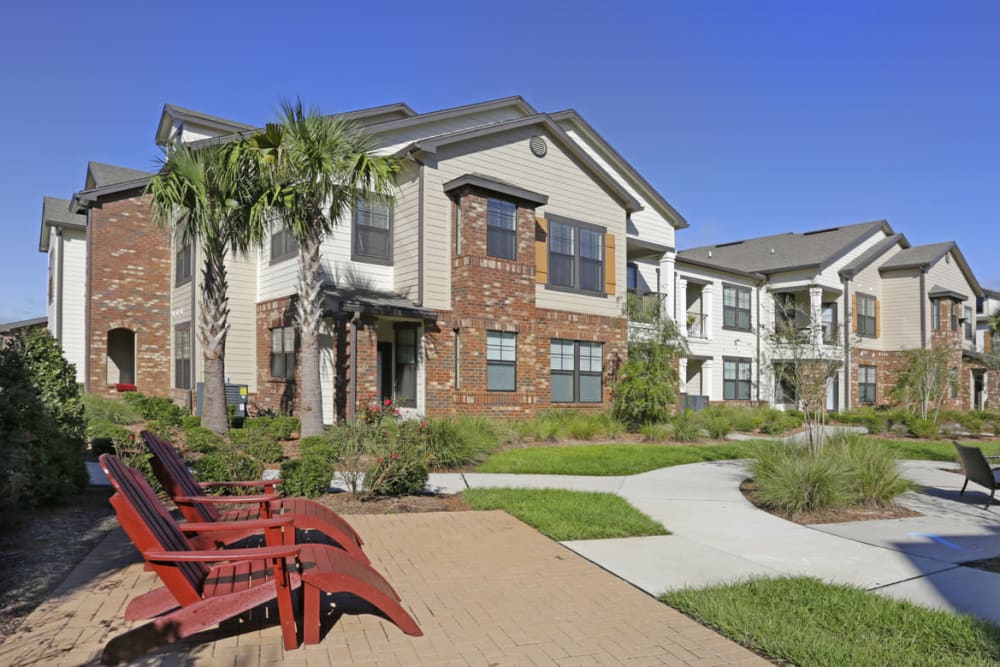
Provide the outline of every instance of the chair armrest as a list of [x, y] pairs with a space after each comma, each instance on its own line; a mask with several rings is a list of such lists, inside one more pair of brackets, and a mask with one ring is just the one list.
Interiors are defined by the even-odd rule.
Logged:
[[281, 496], [277, 494], [261, 494], [259, 495], [237, 496], [175, 496], [173, 499], [175, 503], [194, 503], [217, 504], [264, 503], [280, 500]]
[[240, 521], [200, 522], [196, 523], [177, 523], [178, 527], [184, 532], [225, 532], [237, 529], [258, 529], [262, 530], [277, 527], [292, 526], [295, 520], [291, 517], [275, 517], [277, 518]]
[[280, 546], [244, 549], [202, 551], [148, 551], [143, 554], [146, 559], [152, 561], [175, 562], [219, 562], [285, 558], [299, 555], [302, 546], [296, 545], [283, 545]]
[[245, 488], [262, 487], [266, 488], [281, 484], [281, 480], [262, 480], [240, 481], [204, 482], [199, 483], [202, 488], [207, 489], [213, 488], [232, 487]]
[[984, 457], [988, 460], [1000, 460], [1000, 455], [984, 455]]

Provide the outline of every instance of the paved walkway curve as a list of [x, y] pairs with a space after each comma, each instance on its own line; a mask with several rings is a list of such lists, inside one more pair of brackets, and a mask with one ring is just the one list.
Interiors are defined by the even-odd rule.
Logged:
[[722, 461], [675, 466], [629, 476], [605, 477], [471, 473], [431, 475], [430, 487], [442, 492], [458, 492], [469, 487], [555, 488], [616, 493], [674, 533], [664, 536], [564, 542], [567, 547], [653, 595], [684, 587], [700, 587], [755, 576], [807, 575], [834, 582], [850, 584], [920, 604], [973, 614], [1000, 624], [1000, 575], [956, 564], [1000, 555], [1000, 508], [983, 509], [985, 495], [971, 489], [959, 499], [962, 476], [945, 471], [951, 464], [925, 461], [902, 461], [903, 474], [923, 487], [920, 492], [904, 494], [900, 503], [923, 514], [914, 518], [800, 526], [757, 509], [742, 496], [738, 484], [748, 476], [746, 461]]

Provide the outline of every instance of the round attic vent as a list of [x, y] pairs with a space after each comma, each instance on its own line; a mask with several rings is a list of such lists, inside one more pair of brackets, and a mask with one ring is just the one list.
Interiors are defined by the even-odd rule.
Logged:
[[529, 143], [531, 152], [537, 157], [544, 157], [547, 153], [547, 144], [544, 138], [540, 136], [536, 136], [531, 138]]

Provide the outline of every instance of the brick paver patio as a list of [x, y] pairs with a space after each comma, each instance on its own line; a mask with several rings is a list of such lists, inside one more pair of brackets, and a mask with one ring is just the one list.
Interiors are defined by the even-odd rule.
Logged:
[[[261, 611], [252, 618], [231, 622], [145, 656], [140, 664], [250, 666], [276, 664], [307, 667], [336, 664], [362, 666], [445, 665], [767, 665], [766, 661], [671, 609], [502, 512], [461, 512], [396, 515], [351, 516], [352, 523], [366, 539], [366, 550], [374, 565], [391, 581], [425, 634], [422, 638], [407, 637], [393, 625], [369, 613], [355, 613], [362, 605], [356, 600], [331, 599], [343, 613], [331, 611], [322, 643], [288, 652], [282, 650], [279, 627]], [[18, 634], [0, 645], [0, 665], [78, 665], [95, 663], [105, 641], [136, 625], [120, 620], [127, 600], [158, 585], [154, 573], [144, 572], [137, 554], [120, 530], [115, 530], [23, 624]]]

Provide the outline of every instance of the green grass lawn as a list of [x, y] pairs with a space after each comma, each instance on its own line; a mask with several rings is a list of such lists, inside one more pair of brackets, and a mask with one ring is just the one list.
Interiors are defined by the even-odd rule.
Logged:
[[[898, 459], [924, 460], [957, 461], [958, 460], [955, 448], [950, 439], [933, 441], [904, 439], [888, 439], [872, 437], [871, 441], [890, 448]], [[961, 440], [962, 444], [968, 444], [981, 448], [985, 455], [1000, 455], [1000, 441], [994, 440], [983, 441], [969, 440]]]
[[519, 489], [488, 488], [484, 489], [467, 489], [463, 494], [474, 510], [503, 510], [557, 541], [584, 539], [596, 539], [670, 534], [663, 526], [640, 512], [620, 497], [609, 493], [583, 492], [549, 489]]
[[665, 467], [706, 461], [748, 458], [753, 456], [754, 446], [751, 441], [716, 445], [698, 446], [618, 445], [591, 445], [556, 447], [539, 447], [512, 449], [495, 453], [477, 468], [477, 472], [582, 475], [606, 476], [629, 475]]
[[856, 588], [826, 584], [811, 578], [758, 579], [758, 580], [697, 590], [678, 591], [664, 595], [661, 599], [733, 640], [778, 662], [812, 666], [945, 666], [1000, 665], [1000, 628], [982, 621], [886, 598]]

